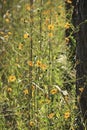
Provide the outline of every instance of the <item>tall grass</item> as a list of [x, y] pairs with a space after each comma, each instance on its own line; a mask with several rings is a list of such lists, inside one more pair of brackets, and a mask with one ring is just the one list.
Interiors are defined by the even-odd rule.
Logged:
[[74, 130], [75, 125], [74, 124], [75, 115], [74, 114], [74, 110], [77, 109], [75, 105], [75, 85], [71, 83], [74, 81], [75, 74], [74, 70], [75, 69], [71, 70], [72, 67], [71, 64], [67, 59], [67, 47], [68, 41], [65, 37], [65, 32], [67, 21], [66, 23], [65, 4], [63, 0], [47, 0], [49, 1], [37, 0], [33, 1], [33, 3], [28, 1], [23, 1], [15, 0], [11, 8], [6, 11], [3, 18], [3, 27], [5, 28], [0, 31], [1, 47], [0, 54], [1, 52], [0, 61], [0, 78], [1, 76], [0, 84], [0, 112], [1, 110], [0, 117], [0, 129], [3, 130], [34, 130]]

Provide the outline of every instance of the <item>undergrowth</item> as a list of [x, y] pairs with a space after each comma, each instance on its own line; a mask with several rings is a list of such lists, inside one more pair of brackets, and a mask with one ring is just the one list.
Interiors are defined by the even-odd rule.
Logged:
[[[1, 4], [3, 4], [4, 8], [4, 12], [3, 17], [0, 18], [2, 20], [2, 24], [0, 32], [0, 72], [0, 129], [3, 130], [46, 130], [75, 130], [76, 125], [75, 124], [75, 112], [77, 108], [75, 104], [75, 71], [72, 65], [71, 61], [67, 60], [67, 55], [69, 56], [71, 54], [69, 49], [71, 43], [69, 38], [72, 38], [72, 44], [75, 45], [75, 42], [73, 42], [73, 38], [70, 34], [67, 38], [65, 35], [65, 30], [68, 29], [73, 28], [72, 24], [66, 20], [65, 2], [62, 0], [55, 0], [51, 1], [51, 0], [46, 1], [40, 0], [35, 0], [33, 3], [26, 0], [17, 0], [12, 3], [4, 0]], [[67, 3], [71, 4], [68, 0]]]

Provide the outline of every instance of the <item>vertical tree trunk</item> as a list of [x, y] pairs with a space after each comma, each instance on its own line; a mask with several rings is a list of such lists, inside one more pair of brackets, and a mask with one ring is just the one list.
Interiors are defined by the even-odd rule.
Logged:
[[[77, 96], [79, 99], [78, 104], [80, 112], [80, 116], [82, 113], [83, 120], [86, 124], [87, 116], [87, 22], [85, 21], [87, 18], [87, 0], [77, 0], [76, 2], [73, 0], [74, 2], [73, 1], [74, 6], [73, 19], [73, 23], [76, 28], [78, 25], [78, 31], [76, 35], [77, 44], [76, 51], [76, 78], [77, 79], [76, 86], [76, 90]], [[79, 127], [79, 130], [83, 130], [85, 128]]]

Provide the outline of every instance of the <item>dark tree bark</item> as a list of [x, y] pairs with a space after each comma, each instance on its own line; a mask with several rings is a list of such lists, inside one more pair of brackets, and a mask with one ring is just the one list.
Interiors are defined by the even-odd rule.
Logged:
[[[86, 125], [87, 116], [87, 21], [86, 23], [87, 15], [87, 0], [76, 0], [78, 1], [73, 0], [74, 9], [73, 14], [73, 23], [76, 28], [78, 27], [78, 31], [75, 35], [77, 41], [76, 54], [76, 80], [77, 78], [76, 87], [76, 92], [78, 98], [79, 96], [78, 107], [79, 105], [80, 115], [82, 114], [83, 120], [83, 121]], [[84, 130], [84, 128], [80, 126], [78, 130]], [[83, 88], [83, 91], [80, 90]], [[86, 127], [87, 127], [87, 126], [84, 126]]]

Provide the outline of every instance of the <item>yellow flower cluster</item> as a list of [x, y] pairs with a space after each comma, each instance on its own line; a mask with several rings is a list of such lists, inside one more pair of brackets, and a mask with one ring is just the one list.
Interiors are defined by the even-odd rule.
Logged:
[[9, 38], [9, 36], [8, 35], [4, 35], [5, 40], [8, 40]]
[[[36, 64], [35, 65], [36, 67], [40, 67], [42, 70], [46, 70], [47, 69], [47, 65], [42, 63], [40, 60], [37, 60]], [[32, 67], [34, 66], [34, 63], [31, 61], [27, 61], [27, 64]]]
[[37, 67], [41, 67], [42, 64], [41, 61], [38, 60], [36, 64]]
[[5, 33], [1, 31], [0, 34], [4, 35], [3, 34]]
[[36, 64], [36, 66], [41, 68], [42, 70], [46, 70], [47, 68], [47, 66], [40, 61], [38, 60]]
[[55, 94], [59, 91], [55, 88], [56, 89], [52, 89], [50, 92], [50, 94], [54, 95]]
[[33, 66], [33, 62], [32, 61], [28, 61], [27, 64], [32, 67]]
[[64, 27], [66, 28], [64, 29], [69, 29], [70, 28], [70, 24], [67, 22]]
[[14, 82], [16, 79], [17, 78], [13, 75], [10, 75], [8, 78], [8, 82]]
[[29, 38], [29, 34], [27, 33], [24, 34], [24, 39], [25, 39]]
[[49, 37], [53, 37], [53, 33], [49, 33], [48, 35]]
[[66, 113], [65, 111], [64, 118], [67, 119], [70, 117], [70, 112], [68, 110]]
[[9, 23], [11, 21], [7, 18], [5, 19], [6, 23]]
[[28, 89], [26, 89], [22, 92], [26, 95], [29, 93]]
[[47, 19], [46, 17], [45, 24], [48, 25], [50, 21], [48, 18]]
[[8, 35], [11, 35], [13, 33], [9, 32], [8, 31]]
[[84, 88], [82, 87], [80, 87], [79, 90], [81, 93], [83, 92]]
[[10, 87], [8, 87], [7, 90], [8, 92], [12, 92], [12, 88]]
[[29, 11], [30, 11], [30, 5], [28, 4], [26, 4], [25, 7], [26, 10]]
[[23, 48], [23, 44], [20, 43], [18, 48], [20, 49], [18, 50], [22, 50]]
[[29, 124], [32, 128], [34, 125], [35, 125], [33, 121], [30, 121]]
[[45, 103], [48, 104], [52, 101], [50, 99], [46, 99]]
[[54, 25], [50, 24], [49, 26], [48, 24], [48, 30], [54, 30]]
[[54, 113], [50, 113], [48, 116], [49, 119], [52, 119], [53, 118], [55, 114]]
[[46, 15], [50, 14], [50, 10], [45, 10], [44, 9], [43, 14]]
[[64, 8], [60, 5], [57, 7], [60, 9]]

